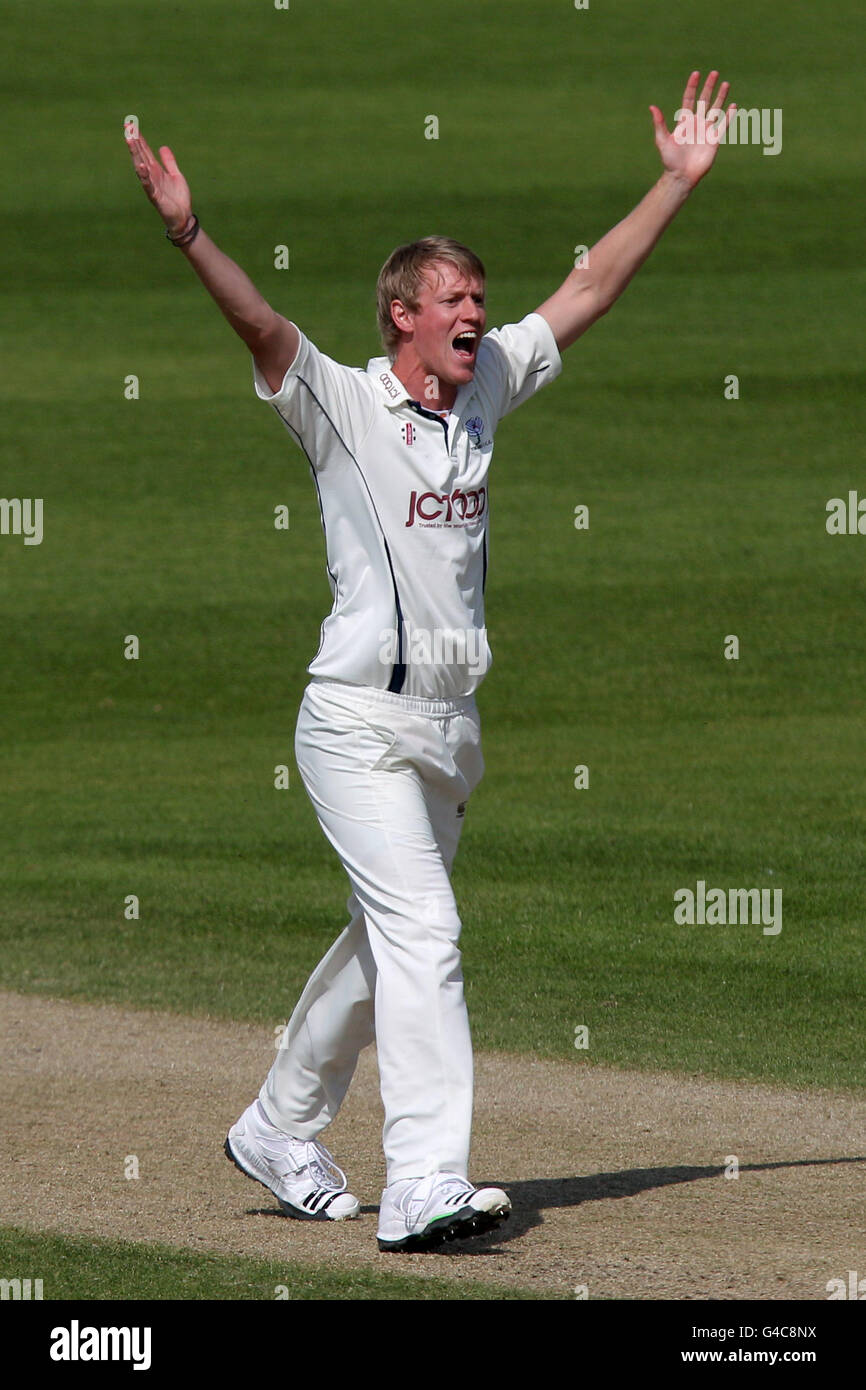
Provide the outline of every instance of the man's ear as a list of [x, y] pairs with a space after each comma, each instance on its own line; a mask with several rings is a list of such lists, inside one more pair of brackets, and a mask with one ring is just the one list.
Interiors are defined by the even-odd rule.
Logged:
[[391, 301], [390, 308], [392, 321], [401, 332], [411, 333], [413, 329], [413, 316], [401, 300], [395, 299]]

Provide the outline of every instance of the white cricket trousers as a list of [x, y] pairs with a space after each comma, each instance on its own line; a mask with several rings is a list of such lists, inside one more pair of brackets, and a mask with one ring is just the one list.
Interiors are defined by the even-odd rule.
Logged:
[[352, 919], [310, 977], [286, 1029], [259, 1098], [273, 1124], [301, 1139], [313, 1139], [334, 1118], [349, 1088], [360, 1050], [376, 1040], [384, 1116], [383, 1142], [388, 1183], [445, 1170], [467, 1177], [473, 1096], [473, 1059], [458, 943], [461, 927], [450, 880], [466, 803], [483, 774], [478, 711], [473, 696], [444, 700], [425, 700], [315, 677], [304, 693], [294, 743], [298, 767], [322, 827], [345, 867], [352, 889], [347, 906]]

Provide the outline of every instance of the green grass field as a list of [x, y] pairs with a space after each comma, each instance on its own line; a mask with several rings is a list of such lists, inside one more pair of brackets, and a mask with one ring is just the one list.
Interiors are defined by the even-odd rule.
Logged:
[[[550, 1300], [562, 1297], [554, 1291], [514, 1290], [475, 1281], [412, 1277], [362, 1269], [341, 1271], [280, 1260], [267, 1261], [181, 1250], [166, 1245], [69, 1238], [0, 1227], [0, 1267], [3, 1271], [38, 1270], [48, 1272], [42, 1279], [41, 1301], [71, 1300], [122, 1301], [218, 1301], [291, 1301], [324, 1300], [333, 1301]], [[36, 1301], [33, 1275], [30, 1282], [31, 1301]]]
[[[804, 0], [730, 8], [473, 0], [473, 5], [294, 0], [287, 11], [226, 0], [133, 7], [88, 0], [74, 7], [9, 0], [3, 243], [8, 352], [2, 378], [5, 496], [44, 498], [44, 543], [0, 535], [0, 714], [3, 730], [2, 987], [265, 1022], [286, 1016], [304, 979], [344, 923], [345, 882], [293, 769], [293, 723], [329, 597], [316, 499], [304, 458], [253, 392], [250, 361], [143, 199], [121, 136], [124, 116], [135, 113], [150, 144], [173, 147], [207, 231], [326, 353], [353, 364], [378, 354], [373, 293], [379, 265], [397, 242], [443, 231], [474, 245], [488, 265], [490, 326], [533, 310], [571, 269], [575, 244], [593, 244], [658, 177], [648, 102], [672, 120], [688, 71], [720, 66], [741, 106], [784, 109], [783, 153], [729, 146], [614, 311], [566, 354], [562, 378], [501, 427], [491, 479], [492, 538], [487, 617], [495, 663], [480, 693], [488, 773], [472, 803], [455, 872], [474, 1045], [629, 1066], [848, 1088], [864, 1086], [864, 537], [826, 534], [826, 500], [866, 484], [855, 448], [862, 435], [861, 123], [850, 71], [861, 6], [840, 0], [828, 16]], [[675, 926], [673, 893], [701, 878], [711, 886], [783, 888], [784, 929], [772, 938], [755, 926]], [[291, 789], [273, 789], [276, 763], [291, 765]], [[574, 1053], [575, 1025], [590, 1026], [590, 1050]], [[274, 246], [290, 246], [291, 270], [274, 270]], [[140, 896], [141, 920], [124, 920], [124, 897]], [[291, 507], [290, 531], [272, 527], [278, 503]], [[576, 504], [590, 506], [590, 530], [574, 530]], [[140, 660], [123, 659], [127, 633], [140, 637]], [[439, 141], [423, 139], [427, 114], [440, 116]], [[724, 399], [724, 377], [739, 376], [740, 400]], [[589, 765], [589, 789], [573, 788], [575, 765]], [[140, 400], [123, 398], [127, 375], [139, 376]], [[739, 661], [722, 656], [729, 633], [740, 639]]]

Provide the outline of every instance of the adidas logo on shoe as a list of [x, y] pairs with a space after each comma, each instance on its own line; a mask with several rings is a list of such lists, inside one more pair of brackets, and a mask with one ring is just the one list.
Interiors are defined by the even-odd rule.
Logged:
[[245, 1112], [229, 1132], [224, 1145], [226, 1156], [247, 1176], [259, 1181], [272, 1192], [286, 1216], [302, 1220], [340, 1220], [357, 1218], [361, 1209], [358, 1199], [346, 1191], [347, 1179], [329, 1152], [318, 1140], [301, 1140], [288, 1135], [271, 1124], [257, 1100]]
[[507, 1219], [511, 1210], [511, 1203], [506, 1193], [498, 1188], [475, 1189], [467, 1180], [456, 1174], [440, 1173], [423, 1178], [402, 1180], [386, 1187], [382, 1195], [378, 1233], [378, 1246], [381, 1251], [410, 1252], [432, 1250], [447, 1242], [475, 1237], [494, 1229]]

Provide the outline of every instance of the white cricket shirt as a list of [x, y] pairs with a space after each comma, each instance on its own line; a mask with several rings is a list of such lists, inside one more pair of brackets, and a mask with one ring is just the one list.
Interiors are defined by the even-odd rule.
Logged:
[[460, 387], [445, 421], [411, 398], [385, 357], [371, 359], [365, 369], [343, 366], [320, 352], [300, 330], [300, 347], [277, 392], [272, 393], [253, 358], [254, 385], [258, 398], [272, 405], [308, 459], [319, 498], [333, 606], [322, 626], [320, 648], [307, 670], [315, 675], [428, 699], [452, 698], [473, 693], [491, 664], [484, 614], [484, 591], [488, 559], [489, 471], [495, 429], [501, 419], [559, 375], [562, 363], [552, 330], [542, 315], [531, 313], [520, 322], [487, 332], [479, 344], [473, 380]]

